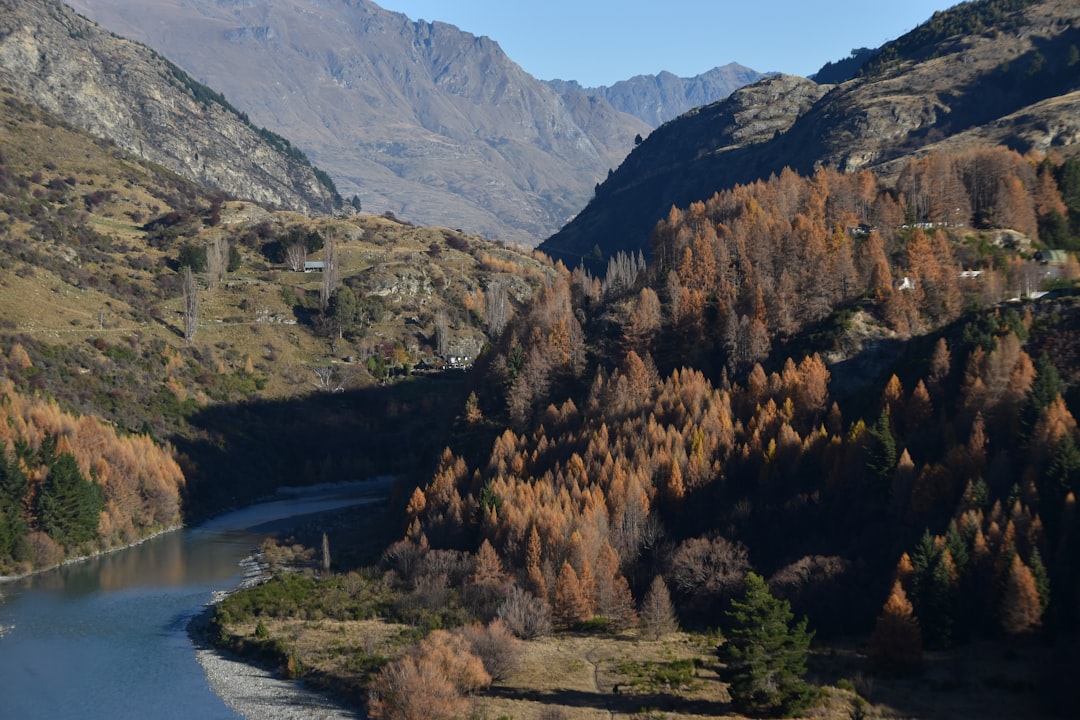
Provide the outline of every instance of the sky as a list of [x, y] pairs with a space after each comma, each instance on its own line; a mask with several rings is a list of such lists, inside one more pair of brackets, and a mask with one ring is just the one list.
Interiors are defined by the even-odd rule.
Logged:
[[641, 74], [656, 74], [665, 69], [681, 77], [691, 77], [732, 61], [761, 72], [775, 71], [804, 76], [815, 72], [828, 61], [843, 59], [856, 47], [875, 48], [911, 30], [938, 12], [958, 4], [958, 0], [825, 0], [817, 3], [804, 0], [491, 0], [375, 0], [382, 8], [403, 13], [413, 20], [443, 21], [475, 35], [485, 35], [498, 42], [504, 52], [527, 72], [540, 80], [576, 80], [587, 87], [611, 84]]

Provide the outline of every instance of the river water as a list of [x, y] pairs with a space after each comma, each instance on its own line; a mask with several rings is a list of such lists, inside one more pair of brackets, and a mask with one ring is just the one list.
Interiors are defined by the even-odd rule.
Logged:
[[167, 533], [129, 548], [0, 585], [0, 718], [25, 719], [101, 718], [143, 720], [150, 718], [234, 719], [240, 717], [212, 692], [185, 628], [190, 619], [203, 610], [216, 591], [234, 589], [242, 577], [241, 561], [261, 543], [276, 520], [381, 500], [389, 489], [388, 480], [283, 492], [272, 501], [219, 517], [199, 527]]

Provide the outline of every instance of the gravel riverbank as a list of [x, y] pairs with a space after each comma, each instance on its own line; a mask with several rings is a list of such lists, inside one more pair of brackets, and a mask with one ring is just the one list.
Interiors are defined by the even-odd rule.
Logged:
[[[251, 664], [214, 646], [209, 639], [209, 623], [214, 610], [214, 604], [227, 594], [223, 593], [201, 613], [193, 618], [188, 625], [188, 633], [195, 647], [196, 658], [202, 667], [212, 690], [234, 711], [247, 720], [354, 720], [364, 718], [363, 713], [346, 707], [324, 693], [308, 688], [300, 681], [283, 679], [274, 671]], [[265, 569], [254, 557], [244, 563], [245, 573], [241, 588], [260, 582], [265, 578]]]
[[[348, 720], [366, 717], [363, 712], [339, 703], [328, 694], [308, 688], [302, 682], [280, 678], [275, 671], [260, 667], [219, 649], [209, 640], [209, 623], [215, 604], [229, 593], [224, 592], [202, 612], [193, 618], [188, 626], [188, 633], [195, 646], [196, 656], [205, 673], [211, 688], [234, 711], [248, 720]], [[279, 488], [274, 499], [205, 523], [201, 528], [212, 529], [223, 522], [232, 527], [243, 527], [265, 533], [281, 532], [295, 527], [299, 518], [309, 517], [314, 513], [327, 513], [349, 507], [378, 503], [388, 495], [395, 478], [387, 476], [368, 481], [299, 488]], [[243, 578], [236, 590], [264, 582], [270, 576], [259, 552], [242, 562]], [[306, 512], [299, 516], [294, 509], [297, 497], [309, 500]], [[317, 505], [311, 497], [316, 490], [328, 496]], [[277, 510], [282, 505], [290, 511], [282, 513]]]
[[208, 645], [196, 646], [196, 656], [203, 668], [212, 689], [232, 709], [247, 720], [349, 720], [363, 717], [360, 713], [345, 708], [323, 694], [306, 688], [300, 682], [281, 679], [274, 672], [251, 665], [223, 654]]

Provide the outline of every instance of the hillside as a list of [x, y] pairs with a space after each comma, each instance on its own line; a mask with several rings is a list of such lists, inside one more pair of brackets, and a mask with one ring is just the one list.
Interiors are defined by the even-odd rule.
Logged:
[[[200, 482], [228, 462], [269, 463], [267, 473], [230, 475], [256, 495], [284, 481], [325, 476], [336, 464], [308, 465], [293, 443], [274, 442], [268, 435], [300, 422], [291, 432], [297, 443], [311, 431], [325, 439], [341, 432], [359, 432], [353, 424], [455, 396], [462, 386], [462, 372], [446, 369], [450, 357], [474, 357], [529, 298], [551, 268], [545, 259], [446, 229], [411, 226], [388, 217], [315, 218], [224, 199], [64, 122], [6, 90], [0, 92], [0, 217], [5, 233], [0, 252], [0, 371], [21, 392], [41, 392], [56, 399], [65, 410], [101, 417], [120, 428], [177, 443], [189, 457], [187, 513], [213, 509]], [[325, 263], [331, 242], [337, 259], [336, 281], [325, 309], [326, 273], [293, 272], [285, 262], [293, 244], [315, 244], [309, 259]], [[360, 469], [385, 471], [397, 462], [428, 462], [432, 456], [419, 452], [398, 457], [375, 454], [381, 468], [348, 453], [335, 466], [353, 477]], [[409, 442], [404, 425], [380, 421], [355, 446]], [[223, 453], [222, 438], [231, 436], [235, 413], [254, 418], [244, 438], [253, 445]], [[195, 265], [197, 307], [188, 326], [182, 264]], [[425, 424], [461, 407], [452, 402], [415, 419]], [[412, 381], [400, 396], [380, 388], [392, 379]], [[359, 409], [347, 423], [338, 414], [345, 400]], [[244, 492], [218, 483], [236, 501]], [[413, 368], [426, 368], [426, 374], [408, 375]], [[282, 454], [267, 453], [265, 442]]]
[[364, 210], [378, 214], [388, 210], [419, 224], [436, 224], [531, 246], [564, 224], [585, 202], [595, 186], [632, 149], [634, 136], [651, 130], [645, 122], [612, 108], [603, 98], [564, 98], [517, 66], [491, 38], [473, 36], [441, 22], [416, 22], [368, 1], [311, 4], [286, 0], [237, 4], [198, 0], [71, 1], [69, 5], [115, 32], [152, 46], [203, 82], [221, 92], [257, 122], [289, 138], [330, 174], [344, 197], [358, 195]]
[[[1080, 43], [1080, 12], [1073, 3], [1047, 2], [1006, 3], [984, 0], [941, 13], [925, 26], [883, 47], [876, 69], [836, 86], [817, 86], [798, 78], [767, 78], [715, 104], [698, 109], [655, 130], [598, 189], [595, 198], [571, 223], [543, 243], [543, 250], [573, 265], [599, 247], [605, 258], [620, 250], [649, 250], [649, 233], [673, 205], [682, 207], [738, 183], [747, 183], [789, 167], [805, 174], [824, 164], [847, 172], [867, 168], [891, 177], [910, 156], [987, 144], [1004, 144], [1019, 150], [1074, 152], [1080, 137], [1080, 90], [1075, 56]], [[948, 18], [963, 18], [979, 31], [963, 35]]]
[[6, 0], [0, 4], [0, 79], [53, 113], [99, 137], [111, 139], [126, 150], [227, 195], [319, 215], [331, 212], [341, 203], [327, 177], [321, 176], [286, 140], [256, 128], [213, 91], [197, 83], [173, 65], [144, 46], [116, 37], [82, 18], [62, 4], [41, 0]]

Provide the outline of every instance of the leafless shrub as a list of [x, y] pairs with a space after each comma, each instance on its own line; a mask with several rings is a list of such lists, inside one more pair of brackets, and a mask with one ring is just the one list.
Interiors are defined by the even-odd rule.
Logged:
[[464, 552], [451, 550], [437, 550], [429, 550], [423, 557], [420, 565], [422, 574], [442, 574], [446, 575], [451, 586], [460, 586], [472, 571], [472, 565], [470, 555]]
[[486, 671], [495, 680], [504, 679], [519, 667], [522, 651], [522, 643], [501, 619], [496, 619], [486, 626], [479, 623], [473, 623], [464, 627], [459, 631], [469, 644], [473, 654], [480, 658]]
[[497, 615], [518, 638], [531, 639], [550, 634], [552, 627], [551, 607], [546, 599], [538, 598], [515, 585], [511, 589], [506, 599], [498, 610]]
[[411, 582], [427, 550], [410, 540], [401, 540], [390, 545], [382, 554], [381, 563], [383, 567], [394, 570], [401, 579]]
[[740, 591], [746, 574], [751, 568], [746, 547], [740, 543], [734, 543], [721, 536], [710, 538], [693, 538], [680, 544], [672, 557], [672, 569], [669, 577], [678, 596], [684, 599], [689, 610], [695, 614], [712, 615], [719, 610], [719, 606]]
[[843, 628], [852, 611], [852, 603], [838, 602], [837, 598], [848, 597], [857, 592], [858, 585], [851, 574], [851, 562], [841, 557], [812, 555], [803, 557], [797, 561], [778, 570], [768, 581], [770, 590], [778, 597], [789, 601], [796, 615], [808, 615], [818, 628], [837, 629]]

